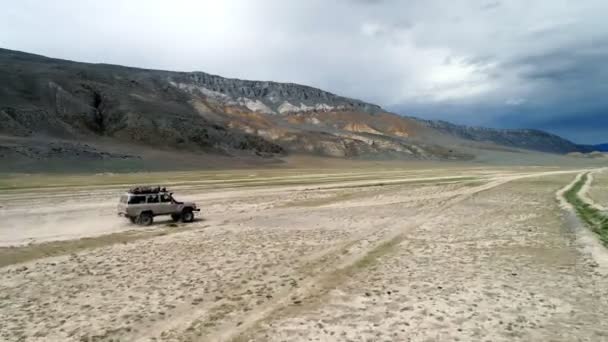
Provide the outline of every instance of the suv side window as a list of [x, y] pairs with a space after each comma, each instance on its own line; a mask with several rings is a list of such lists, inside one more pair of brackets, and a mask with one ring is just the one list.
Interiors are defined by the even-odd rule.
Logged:
[[171, 201], [171, 196], [168, 194], [162, 194], [160, 198], [161, 202], [165, 203], [169, 203], [173, 201]]
[[136, 204], [145, 203], [146, 199], [146, 197], [144, 196], [130, 196], [129, 201], [128, 199], [128, 204]]
[[148, 195], [147, 203], [158, 203], [159, 201], [159, 195], [150, 195], [149, 197]]

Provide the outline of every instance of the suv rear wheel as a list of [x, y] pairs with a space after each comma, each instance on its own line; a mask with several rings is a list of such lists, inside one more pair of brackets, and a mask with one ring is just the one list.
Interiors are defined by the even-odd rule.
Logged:
[[148, 226], [152, 224], [153, 222], [153, 215], [149, 212], [142, 212], [137, 218], [137, 223], [144, 226]]
[[190, 209], [184, 209], [181, 215], [181, 218], [182, 222], [192, 222], [194, 219], [194, 215], [192, 210]]

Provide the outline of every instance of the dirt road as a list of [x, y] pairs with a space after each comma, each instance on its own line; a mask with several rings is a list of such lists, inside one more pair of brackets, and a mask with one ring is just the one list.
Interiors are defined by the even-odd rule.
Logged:
[[[28, 233], [2, 240], [5, 245], [31, 241], [63, 240], [63, 256], [45, 257], [0, 268], [0, 310], [0, 339], [52, 341], [79, 340], [203, 341], [222, 340], [419, 341], [608, 340], [608, 281], [605, 270], [582, 247], [576, 233], [576, 222], [567, 218], [555, 198], [556, 191], [570, 182], [579, 171], [462, 169], [445, 172], [424, 170], [397, 173], [336, 175], [313, 177], [291, 183], [268, 181], [262, 186], [211, 188], [199, 184], [179, 185], [187, 198], [201, 202], [206, 209], [205, 218], [188, 226], [168, 227], [164, 221], [151, 228], [164, 234], [145, 235], [117, 244], [130, 227], [111, 217], [116, 189], [93, 190], [101, 204], [98, 209], [83, 201], [45, 205], [45, 197], [72, 198], [57, 190], [44, 195], [21, 192], [22, 204], [35, 200], [52, 223], [42, 230], [34, 224]], [[116, 233], [117, 239], [82, 249], [72, 237]], [[91, 230], [87, 220], [71, 222], [68, 228], [56, 227], [70, 211], [97, 216]], [[29, 210], [16, 201], [1, 214], [13, 223], [20, 210]], [[38, 245], [12, 248], [35, 251]]]
[[587, 194], [590, 200], [601, 210], [608, 211], [608, 169], [604, 169], [599, 172], [592, 173], [592, 178], [590, 181], [590, 188]]

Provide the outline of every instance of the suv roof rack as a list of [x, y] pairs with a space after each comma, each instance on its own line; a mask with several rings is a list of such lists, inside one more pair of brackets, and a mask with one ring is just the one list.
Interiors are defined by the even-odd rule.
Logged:
[[167, 191], [165, 187], [155, 186], [139, 186], [141, 187], [136, 187], [129, 190], [128, 192], [134, 194], [154, 194], [162, 192], [167, 192]]

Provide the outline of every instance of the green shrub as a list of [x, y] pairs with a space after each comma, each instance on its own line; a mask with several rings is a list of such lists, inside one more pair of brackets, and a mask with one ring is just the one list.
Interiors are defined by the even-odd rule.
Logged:
[[597, 234], [604, 245], [608, 247], [608, 217], [599, 210], [586, 203], [579, 197], [579, 193], [588, 178], [588, 174], [584, 174], [564, 195], [565, 199], [574, 207], [579, 217], [593, 232]]

